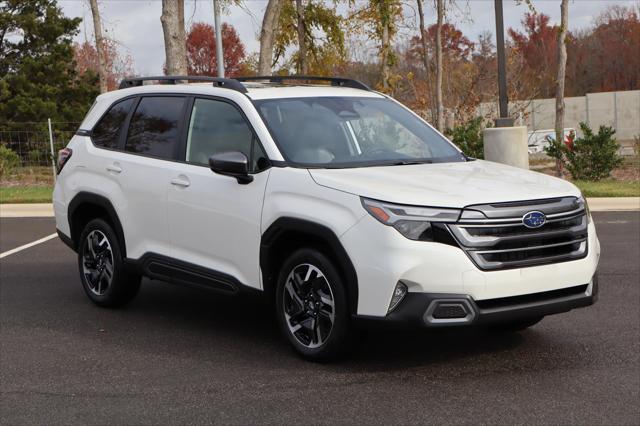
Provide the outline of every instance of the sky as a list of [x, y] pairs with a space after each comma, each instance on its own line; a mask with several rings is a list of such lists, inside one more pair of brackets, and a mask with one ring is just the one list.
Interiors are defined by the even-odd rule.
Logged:
[[[136, 72], [141, 75], [154, 75], [161, 74], [165, 59], [162, 29], [160, 21], [161, 9], [161, 0], [99, 0], [104, 29], [107, 35], [119, 43], [123, 51], [131, 55]], [[457, 0], [457, 7], [448, 13], [447, 20], [460, 28], [467, 37], [474, 41], [486, 30], [495, 35], [494, 4], [493, 0]], [[259, 46], [257, 37], [267, 0], [244, 0], [244, 7], [233, 6], [229, 8], [222, 17], [222, 22], [227, 22], [235, 27], [248, 53], [256, 52]], [[592, 24], [594, 18], [607, 6], [615, 4], [626, 6], [637, 5], [639, 0], [571, 0], [569, 7], [569, 30], [588, 27]], [[90, 9], [87, 0], [60, 0], [59, 3], [66, 16], [85, 18], [75, 39], [81, 42], [87, 39], [93, 42], [93, 29]], [[185, 0], [185, 20], [187, 28], [194, 22], [205, 22], [213, 24], [212, 0]], [[521, 28], [521, 21], [528, 8], [524, 1], [504, 0], [504, 14], [505, 28]], [[537, 12], [549, 15], [552, 24], [560, 21], [560, 0], [531, 0]], [[405, 13], [410, 24], [401, 29], [401, 37], [406, 37], [415, 32], [415, 27], [411, 23], [416, 17], [411, 7], [405, 7]], [[435, 23], [435, 12], [432, 5], [433, 1], [425, 0], [425, 4], [429, 5], [425, 12], [427, 25]], [[355, 0], [357, 6], [367, 0]], [[413, 0], [406, 0], [405, 3], [412, 4]]]

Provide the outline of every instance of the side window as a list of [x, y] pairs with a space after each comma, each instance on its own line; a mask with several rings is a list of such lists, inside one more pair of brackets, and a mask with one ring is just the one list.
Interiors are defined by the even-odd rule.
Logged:
[[91, 138], [94, 144], [97, 146], [113, 149], [118, 148], [119, 137], [121, 133], [124, 122], [132, 106], [134, 99], [127, 99], [113, 105], [93, 129]]
[[143, 97], [137, 107], [130, 121], [125, 147], [125, 151], [144, 154], [167, 159], [173, 158], [179, 137], [179, 127], [185, 101], [184, 97]]
[[198, 164], [207, 165], [209, 156], [226, 151], [238, 151], [244, 153], [252, 164], [252, 171], [258, 171], [265, 168], [268, 163], [266, 156], [248, 124], [239, 111], [232, 105], [226, 102], [207, 99], [195, 99], [190, 121], [185, 158], [187, 162]]

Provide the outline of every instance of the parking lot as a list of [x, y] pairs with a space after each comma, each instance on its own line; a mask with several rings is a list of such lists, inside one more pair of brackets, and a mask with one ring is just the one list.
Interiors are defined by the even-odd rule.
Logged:
[[[0, 259], [0, 422], [4, 424], [65, 423], [242, 423], [360, 423], [364, 424], [415, 423], [573, 423], [637, 424], [640, 414], [640, 216], [638, 212], [594, 213], [603, 252], [600, 267], [600, 299], [595, 306], [548, 318], [522, 334], [498, 334], [480, 330], [414, 331], [370, 331], [364, 336], [360, 350], [344, 361], [327, 365], [308, 363], [296, 357], [279, 335], [269, 309], [258, 300], [224, 297], [146, 279], [138, 298], [124, 309], [112, 310], [93, 307], [80, 287], [75, 255], [56, 238]], [[0, 254], [55, 232], [53, 219], [0, 219]]]

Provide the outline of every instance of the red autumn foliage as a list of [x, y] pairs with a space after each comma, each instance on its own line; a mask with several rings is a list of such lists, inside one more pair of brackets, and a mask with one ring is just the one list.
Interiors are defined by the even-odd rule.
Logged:
[[[134, 75], [132, 58], [128, 55], [123, 55], [118, 51], [117, 44], [112, 40], [105, 38], [106, 66], [107, 87], [109, 91], [114, 90], [118, 87], [120, 80], [126, 76]], [[74, 43], [73, 47], [74, 53], [74, 59], [76, 63], [76, 69], [81, 76], [88, 71], [98, 74], [98, 58], [97, 51], [93, 44], [86, 41], [83, 43]]]
[[[216, 51], [215, 42], [215, 33], [213, 27], [208, 24], [200, 22], [192, 25], [187, 37], [187, 65], [189, 75], [200, 76], [217, 76], [217, 71]], [[225, 75], [231, 77], [237, 76], [243, 74], [245, 68], [244, 64], [246, 55], [245, 48], [233, 26], [223, 23], [221, 30], [222, 34], [223, 56], [224, 61]]]
[[531, 96], [547, 98], [555, 96], [555, 74], [557, 66], [557, 41], [558, 27], [549, 25], [549, 16], [542, 14], [527, 13], [522, 21], [525, 33], [509, 28], [508, 33], [511, 38], [513, 53], [519, 56], [524, 63], [523, 75], [515, 77], [521, 79]]

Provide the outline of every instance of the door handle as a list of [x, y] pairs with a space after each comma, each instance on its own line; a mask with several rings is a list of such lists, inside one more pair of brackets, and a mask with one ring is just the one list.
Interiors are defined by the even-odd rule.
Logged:
[[182, 178], [178, 177], [180, 178], [175, 178], [171, 180], [171, 184], [175, 186], [184, 187], [188, 187], [190, 184], [189, 180], [185, 179], [187, 178]]
[[115, 163], [106, 167], [107, 171], [112, 172], [118, 174], [122, 172], [122, 168], [117, 164]]

